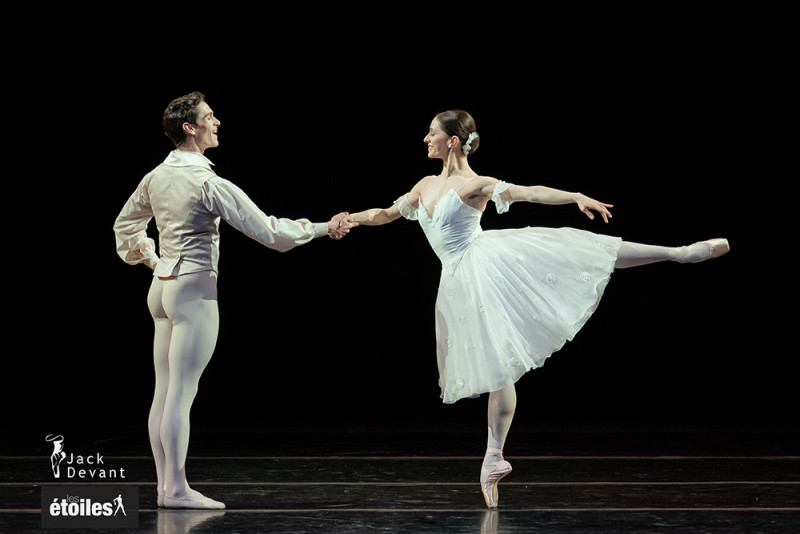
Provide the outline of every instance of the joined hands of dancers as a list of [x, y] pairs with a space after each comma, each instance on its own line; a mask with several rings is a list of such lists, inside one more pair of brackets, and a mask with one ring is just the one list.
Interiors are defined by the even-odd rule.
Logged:
[[354, 225], [352, 217], [346, 211], [333, 216], [328, 223], [328, 235], [331, 239], [340, 240], [348, 234], [350, 230]]
[[[388, 209], [371, 209], [353, 214], [344, 211], [336, 220], [343, 234], [360, 225], [375, 226], [389, 223], [401, 217], [418, 220], [445, 268], [453, 263], [462, 266], [443, 273], [440, 294], [446, 293], [445, 300], [453, 301], [453, 294], [463, 290], [464, 284], [451, 285], [451, 278], [459, 278], [458, 268], [466, 272], [472, 267], [465, 259], [478, 234], [497, 235], [474, 228], [489, 200], [495, 201], [499, 213], [505, 212], [513, 201], [545, 204], [573, 204], [592, 221], [599, 216], [606, 225], [610, 222], [612, 204], [601, 202], [580, 193], [573, 193], [542, 186], [526, 186], [510, 185], [493, 178], [479, 176], [468, 167], [467, 156], [477, 148], [477, 133], [458, 132], [458, 127], [475, 123], [462, 111], [442, 113], [435, 118], [425, 139], [430, 158], [444, 160], [444, 170], [440, 175], [426, 177]], [[569, 244], [530, 241], [534, 254], [529, 270], [537, 271], [535, 254], [568, 247], [592, 249], [598, 241], [603, 241], [615, 268], [621, 269], [665, 261], [681, 263], [698, 263], [724, 255], [731, 249], [725, 238], [710, 239], [685, 246], [669, 247], [641, 244], [601, 235], [557, 229], [558, 235], [564, 235]], [[516, 408], [515, 383], [519, 376], [495, 386], [479, 385], [470, 392], [463, 391], [443, 396], [447, 403], [476, 394], [488, 393], [488, 434], [487, 447], [480, 473], [480, 486], [487, 508], [497, 508], [499, 500], [498, 482], [513, 471], [511, 465], [503, 456], [503, 448]], [[452, 331], [448, 319], [466, 325], [464, 310], [473, 307], [484, 308], [480, 301], [489, 300], [487, 295], [471, 294], [451, 307], [440, 303], [442, 299], [437, 299], [437, 332], [440, 381], [454, 383], [455, 389], [462, 389], [464, 378], [448, 379], [448, 367], [458, 368], [464, 364], [458, 361], [459, 353], [451, 348], [459, 345], [471, 347], [468, 352], [475, 353], [471, 339], [461, 339], [455, 344], [452, 338], [439, 339], [440, 333]], [[537, 350], [548, 355], [572, 335], [558, 334], [560, 340]], [[573, 257], [584, 263], [600, 256], [578, 252]], [[471, 324], [472, 331], [497, 330], [491, 323], [481, 329]], [[456, 193], [455, 206], [446, 205], [450, 191]], [[523, 364], [528, 369], [537, 368], [543, 361]], [[468, 275], [480, 277], [483, 271], [473, 271]], [[466, 231], [455, 230], [465, 221]], [[462, 236], [469, 236], [464, 243], [456, 243]], [[440, 209], [446, 211], [436, 224]], [[532, 235], [537, 230], [519, 229]], [[501, 254], [506, 251], [499, 246], [494, 249]], [[596, 307], [599, 295], [590, 307]], [[341, 235], [330, 235], [335, 239], [341, 239]], [[577, 267], [567, 265], [566, 271]], [[493, 261], [484, 256], [481, 261]], [[454, 263], [450, 256], [458, 256]], [[446, 224], [440, 221], [450, 218]]]
[[[153, 347], [156, 386], [147, 423], [157, 476], [159, 508], [224, 509], [225, 505], [190, 488], [185, 474], [190, 431], [189, 415], [203, 371], [214, 353], [219, 325], [217, 300], [218, 222], [220, 218], [264, 246], [284, 252], [325, 235], [339, 241], [355, 227], [384, 225], [401, 218], [418, 221], [442, 265], [436, 308], [436, 349], [442, 400], [447, 404], [488, 393], [488, 441], [480, 475], [481, 491], [489, 508], [498, 506], [498, 482], [512, 471], [502, 455], [516, 407], [515, 383], [572, 338], [595, 310], [613, 270], [666, 261], [697, 263], [726, 254], [730, 248], [726, 239], [714, 239], [680, 247], [646, 245], [576, 229], [535, 227], [482, 231], [479, 220], [490, 199], [502, 214], [515, 202], [542, 204], [575, 204], [588, 217], [609, 223], [611, 206], [583, 195], [540, 186], [519, 186], [474, 173], [466, 160], [481, 144], [471, 115], [458, 109], [435, 116], [424, 139], [430, 159], [443, 160], [442, 173], [425, 177], [388, 208], [339, 213], [325, 223], [277, 218], [263, 213], [237, 185], [216, 175], [204, 152], [217, 146], [220, 122], [201, 94], [194, 92], [173, 100], [163, 114], [163, 126], [176, 147], [161, 164], [147, 174], [127, 201], [114, 224], [118, 255], [128, 264], [143, 264], [155, 270], [147, 300], [155, 325]], [[146, 230], [153, 217], [159, 229], [160, 255]]]

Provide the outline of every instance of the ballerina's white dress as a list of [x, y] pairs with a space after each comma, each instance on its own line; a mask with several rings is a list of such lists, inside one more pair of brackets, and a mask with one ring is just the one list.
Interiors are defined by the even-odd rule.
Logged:
[[[462, 399], [501, 389], [516, 382], [523, 374], [542, 365], [547, 358], [575, 336], [595, 310], [613, 271], [622, 239], [572, 228], [533, 227], [483, 231], [480, 225], [482, 212], [464, 203], [455, 190], [450, 189], [439, 201], [431, 215], [420, 201], [416, 210], [404, 195], [395, 202], [402, 216], [410, 220], [418, 220], [431, 246], [441, 261], [442, 270], [435, 310], [439, 381], [443, 402], [449, 404]], [[496, 186], [492, 199], [499, 214], [506, 212], [511, 203], [506, 192], [511, 184], [501, 181]]]

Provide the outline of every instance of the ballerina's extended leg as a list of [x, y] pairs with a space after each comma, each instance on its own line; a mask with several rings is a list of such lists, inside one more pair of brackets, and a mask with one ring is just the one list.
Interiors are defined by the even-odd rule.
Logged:
[[620, 269], [666, 261], [672, 261], [680, 263], [698, 263], [722, 256], [731, 250], [727, 239], [718, 238], [700, 242], [691, 245], [678, 247], [670, 247], [649, 245], [624, 241], [619, 249], [616, 267]]

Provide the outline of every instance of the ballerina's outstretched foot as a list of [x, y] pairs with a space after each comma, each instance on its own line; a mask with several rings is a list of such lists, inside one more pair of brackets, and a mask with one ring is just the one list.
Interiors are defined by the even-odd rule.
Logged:
[[499, 498], [498, 485], [499, 481], [511, 472], [512, 468], [510, 463], [503, 459], [502, 451], [498, 449], [488, 449], [482, 467], [480, 480], [482, 493], [484, 497], [487, 507], [494, 508], [498, 507]]
[[680, 263], [698, 263], [719, 257], [729, 252], [730, 248], [728, 240], [723, 238], [717, 238], [700, 242], [684, 247], [680, 248], [681, 253], [677, 260]]

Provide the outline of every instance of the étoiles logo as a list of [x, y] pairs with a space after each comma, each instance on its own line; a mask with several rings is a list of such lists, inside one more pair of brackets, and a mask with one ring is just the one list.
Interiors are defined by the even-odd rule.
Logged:
[[112, 501], [102, 502], [96, 502], [91, 499], [68, 494], [60, 499], [57, 496], [50, 505], [49, 510], [50, 515], [54, 517], [75, 517], [79, 516], [94, 517], [104, 516], [107, 517], [112, 517], [120, 513], [124, 516], [128, 516], [124, 507], [122, 494], [120, 493]]
[[[71, 451], [64, 436], [60, 434], [50, 434], [45, 437], [45, 442], [51, 444], [49, 464], [54, 479], [68, 480], [67, 485], [49, 484], [42, 485], [41, 494], [41, 522], [43, 528], [129, 528], [138, 526], [138, 509], [139, 505], [138, 488], [123, 482], [114, 485], [107, 483], [126, 478], [125, 468], [116, 466], [109, 467], [102, 453], [94, 451], [88, 453], [84, 451], [76, 452]], [[86, 481], [99, 482], [86, 484]]]
[[70, 528], [74, 529], [91, 528], [126, 528], [137, 527], [139, 511], [138, 488], [132, 486], [100, 485], [62, 486], [42, 486], [41, 503], [41, 528]]

